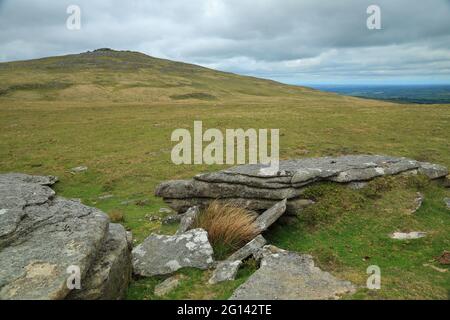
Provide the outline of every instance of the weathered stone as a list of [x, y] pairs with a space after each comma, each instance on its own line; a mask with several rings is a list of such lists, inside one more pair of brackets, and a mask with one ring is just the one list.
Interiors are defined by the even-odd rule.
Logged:
[[243, 264], [241, 260], [232, 261], [228, 260], [224, 261], [219, 262], [211, 277], [208, 282], [210, 284], [216, 284], [221, 282], [234, 280], [241, 264]]
[[[129, 271], [131, 262], [130, 258], [126, 263], [124, 255], [118, 254], [124, 246], [109, 246], [112, 237], [116, 234], [113, 230], [118, 229], [114, 225], [109, 233], [109, 220], [106, 214], [94, 208], [88, 207], [79, 202], [56, 197], [54, 191], [47, 186], [58, 180], [54, 177], [42, 177], [17, 174], [0, 175], [0, 299], [66, 299], [70, 291], [67, 283], [69, 267], [79, 267], [81, 283], [89, 284], [91, 279], [102, 276], [102, 274], [95, 275], [96, 266], [102, 258], [108, 260], [117, 253], [121, 268], [115, 268], [116, 261], [110, 269], [109, 277], [116, 280], [127, 272], [124, 267], [127, 263]], [[114, 291], [124, 283], [118, 283], [113, 286], [107, 282], [101, 285]], [[103, 293], [108, 294], [107, 298], [120, 298], [106, 288]]]
[[213, 262], [213, 250], [208, 240], [208, 236], [206, 231], [202, 229], [194, 229], [179, 235], [169, 236], [152, 234], [146, 240], [132, 251], [133, 266], [134, 274], [142, 276], [149, 276], [169, 274], [174, 272], [183, 267], [190, 267], [202, 269], [206, 269], [210, 267]]
[[[82, 280], [103, 244], [108, 228], [108, 217], [99, 210], [85, 206], [80, 203], [60, 198], [53, 199], [54, 193], [49, 187], [34, 183], [26, 182], [21, 179], [17, 180], [11, 175], [0, 175], [0, 209], [3, 213], [0, 217], [0, 299], [64, 299], [69, 292], [66, 282], [68, 276], [67, 267], [74, 265], [80, 267]], [[42, 181], [46, 179], [41, 177], [36, 180]]]
[[8, 173], [4, 174], [0, 174], [0, 183], [15, 182], [19, 182], [36, 184], [44, 186], [51, 186], [57, 182], [58, 178], [54, 176], [36, 176], [19, 173]]
[[419, 232], [415, 231], [415, 232], [404, 233], [400, 232], [395, 232], [389, 236], [393, 239], [402, 240], [418, 239], [426, 236], [426, 233], [424, 232]]
[[125, 296], [131, 276], [132, 269], [131, 266], [131, 254], [127, 240], [127, 233], [123, 226], [119, 224], [109, 224], [109, 229], [108, 236], [106, 240], [98, 254], [94, 263], [89, 270], [86, 277], [81, 283], [81, 290], [73, 289], [67, 298], [81, 300], [114, 300], [123, 298]]
[[449, 174], [448, 169], [445, 167], [440, 165], [428, 163], [426, 162], [420, 162], [419, 165], [419, 173], [425, 174], [428, 178], [432, 179], [436, 179], [444, 177]]
[[175, 289], [179, 286], [181, 281], [184, 277], [183, 275], [175, 275], [173, 276], [168, 278], [161, 283], [156, 286], [154, 290], [154, 294], [159, 297], [165, 296], [166, 295]]
[[241, 261], [246, 259], [252, 255], [256, 254], [266, 243], [266, 239], [261, 235], [259, 235], [256, 237], [241, 248], [235, 252], [230, 256], [226, 259], [229, 261], [237, 261], [237, 260]]
[[450, 198], [444, 198], [444, 202], [446, 205], [447, 209], [449, 209], [450, 211]]
[[410, 212], [412, 214], [419, 210], [422, 205], [422, 204], [424, 200], [424, 195], [422, 193], [418, 192], [416, 194], [416, 198], [414, 200], [413, 207]]
[[338, 280], [333, 276], [315, 266], [312, 257], [308, 255], [303, 255], [279, 249], [272, 253], [273, 249], [262, 250], [263, 253], [260, 268], [243, 284], [235, 290], [230, 299], [235, 300], [305, 300], [328, 299], [338, 299], [341, 295], [355, 292], [356, 288], [350, 282]]
[[195, 221], [197, 217], [200, 212], [198, 207], [190, 207], [182, 216], [181, 220], [180, 225], [176, 233], [177, 234], [181, 234], [189, 230]]
[[260, 215], [259, 215], [255, 221], [255, 223], [257, 226], [260, 232], [262, 232], [268, 229], [286, 210], [286, 205], [287, 201], [286, 199], [282, 201], [281, 201]]
[[354, 182], [350, 182], [348, 185], [349, 188], [353, 190], [358, 190], [362, 189], [366, 187], [368, 183], [367, 182], [363, 182], [355, 181]]
[[88, 170], [88, 167], [84, 166], [77, 166], [79, 167], [75, 167], [69, 170], [73, 173], [78, 173], [83, 172]]

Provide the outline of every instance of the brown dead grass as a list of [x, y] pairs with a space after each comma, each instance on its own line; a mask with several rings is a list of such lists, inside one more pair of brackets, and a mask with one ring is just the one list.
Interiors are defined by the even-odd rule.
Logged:
[[200, 213], [193, 225], [193, 228], [201, 228], [207, 231], [209, 240], [214, 249], [216, 256], [223, 258], [228, 254], [235, 250], [239, 249], [243, 245], [254, 238], [258, 233], [258, 229], [255, 223], [256, 215], [255, 213], [244, 208], [238, 206], [233, 203], [226, 203], [217, 201], [213, 201], [205, 210]]

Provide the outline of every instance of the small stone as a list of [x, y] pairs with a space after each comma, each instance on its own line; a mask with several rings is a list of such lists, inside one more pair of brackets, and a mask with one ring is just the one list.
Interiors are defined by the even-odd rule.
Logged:
[[418, 192], [417, 191], [416, 197], [414, 201], [414, 206], [411, 211], [410, 213], [412, 214], [419, 210], [422, 205], [422, 204], [424, 200], [424, 195], [422, 193]]
[[450, 198], [444, 198], [444, 203], [445, 203], [448, 210], [450, 210]]
[[75, 167], [69, 170], [73, 173], [79, 173], [84, 172], [88, 170], [88, 167], [86, 166], [77, 166], [79, 167]]
[[369, 184], [366, 182], [362, 182], [354, 181], [356, 182], [351, 182], [347, 185], [350, 189], [355, 190], [359, 190], [364, 188]]
[[172, 210], [168, 208], [161, 208], [159, 209], [159, 213], [169, 214], [174, 212], [172, 211], [174, 210]]
[[170, 277], [165, 280], [161, 283], [156, 286], [154, 290], [154, 294], [159, 297], [165, 296], [166, 295], [172, 291], [180, 285], [181, 280], [185, 278], [183, 275], [176, 275], [171, 277]]
[[227, 260], [225, 261], [219, 262], [211, 277], [208, 282], [210, 284], [215, 284], [226, 281], [231, 281], [235, 279], [237, 273], [242, 262], [241, 260], [231, 261]]
[[389, 236], [393, 239], [402, 240], [418, 239], [426, 236], [426, 232], [419, 232], [415, 231], [413, 232], [405, 233], [399, 232], [395, 232]]

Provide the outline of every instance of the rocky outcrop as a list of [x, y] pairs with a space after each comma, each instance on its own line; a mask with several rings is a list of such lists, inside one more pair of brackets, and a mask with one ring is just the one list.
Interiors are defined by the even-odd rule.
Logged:
[[[0, 178], [0, 299], [63, 299], [77, 295], [82, 298], [103, 299], [101, 298], [115, 299], [120, 298], [127, 287], [130, 275], [130, 262], [125, 230], [121, 227], [110, 224], [107, 215], [97, 209], [86, 206], [77, 201], [56, 197], [50, 186], [58, 180], [54, 177], [44, 177], [19, 174], [2, 174]], [[69, 276], [68, 270], [73, 267], [78, 268], [81, 290], [72, 291], [67, 284]]]
[[421, 162], [410, 159], [375, 155], [354, 155], [352, 156], [313, 158], [280, 161], [279, 171], [273, 174], [267, 174], [264, 165], [243, 165], [216, 172], [197, 175], [192, 180], [180, 180], [164, 182], [157, 187], [155, 194], [163, 198], [170, 207], [178, 212], [183, 212], [193, 206], [204, 206], [214, 199], [222, 199], [235, 202], [252, 210], [261, 211], [268, 209], [281, 200], [287, 199], [287, 212], [292, 214], [312, 203], [303, 196], [304, 188], [313, 183], [320, 181], [330, 181], [341, 183], [364, 182], [380, 176], [411, 172], [419, 172], [433, 179], [444, 177], [448, 174], [447, 168], [439, 165]]
[[141, 276], [150, 276], [170, 274], [184, 267], [190, 267], [202, 269], [208, 269], [213, 263], [213, 250], [208, 240], [208, 235], [206, 231], [202, 229], [194, 229], [178, 235], [170, 236], [154, 234], [145, 239], [143, 243], [133, 249], [132, 254], [133, 269], [135, 274]]
[[255, 223], [260, 233], [265, 231], [286, 212], [286, 199], [283, 199], [285, 200], [279, 202], [272, 207], [263, 212], [263, 213], [256, 218]]
[[110, 223], [109, 228], [108, 235], [99, 253], [95, 262], [88, 271], [87, 275], [82, 283], [82, 290], [72, 290], [68, 297], [69, 299], [86, 300], [113, 300], [125, 297], [126, 291], [131, 278], [132, 271], [131, 262], [131, 253], [127, 239], [127, 233], [123, 226], [119, 224], [114, 224]]
[[260, 267], [248, 280], [235, 290], [230, 299], [233, 300], [305, 300], [328, 299], [338, 299], [341, 295], [355, 292], [356, 287], [347, 281], [342, 281], [316, 267], [311, 256], [282, 250], [272, 246], [267, 246], [260, 252], [261, 258]]

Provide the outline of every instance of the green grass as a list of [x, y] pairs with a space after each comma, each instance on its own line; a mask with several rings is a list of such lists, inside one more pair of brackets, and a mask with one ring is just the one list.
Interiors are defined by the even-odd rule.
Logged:
[[[147, 57], [138, 53], [126, 52], [98, 57], [89, 55], [59, 57], [0, 65], [0, 88], [21, 88], [0, 94], [0, 172], [20, 172], [45, 175], [56, 175], [61, 179], [55, 188], [60, 196], [77, 198], [108, 213], [119, 211], [123, 213], [123, 225], [132, 231], [137, 244], [154, 231], [169, 234], [176, 230], [176, 226], [162, 226], [158, 220], [150, 221], [146, 216], [163, 216], [158, 210], [165, 206], [162, 200], [153, 196], [156, 185], [164, 180], [189, 178], [198, 173], [223, 169], [223, 166], [176, 166], [171, 163], [170, 152], [174, 144], [170, 140], [171, 132], [178, 127], [192, 129], [194, 120], [202, 120], [205, 128], [280, 128], [280, 154], [283, 159], [356, 153], [383, 154], [408, 157], [442, 164], [450, 167], [450, 106], [398, 104], [346, 97], [265, 81]], [[382, 271], [382, 289], [378, 291], [359, 290], [352, 298], [366, 299], [387, 298], [448, 298], [450, 272], [442, 273], [423, 266], [444, 250], [450, 250], [450, 212], [445, 209], [442, 199], [450, 193], [434, 183], [375, 180], [369, 189], [355, 191], [333, 184], [316, 185], [308, 192], [320, 200], [317, 205], [308, 209], [295, 226], [276, 226], [267, 235], [271, 242], [286, 249], [312, 253], [322, 267], [342, 278], [364, 286], [367, 265], [378, 264]], [[252, 268], [244, 268], [235, 282], [211, 286], [206, 284], [210, 271], [186, 270], [187, 279], [169, 298], [226, 298], [249, 274]], [[133, 281], [128, 298], [153, 299], [153, 287], [164, 278], [150, 278]], [[386, 235], [398, 229], [414, 229], [431, 232], [427, 238], [399, 243], [389, 239]], [[423, 206], [414, 216], [404, 215], [419, 188], [427, 196]], [[190, 99], [172, 100], [170, 96], [181, 96], [199, 92], [216, 97], [215, 100]], [[69, 169], [81, 165], [88, 165], [88, 171], [72, 175]], [[33, 84], [65, 83], [71, 86], [59, 87]], [[112, 198], [101, 200], [100, 195], [113, 194]], [[137, 200], [148, 200], [144, 205], [138, 205]]]

